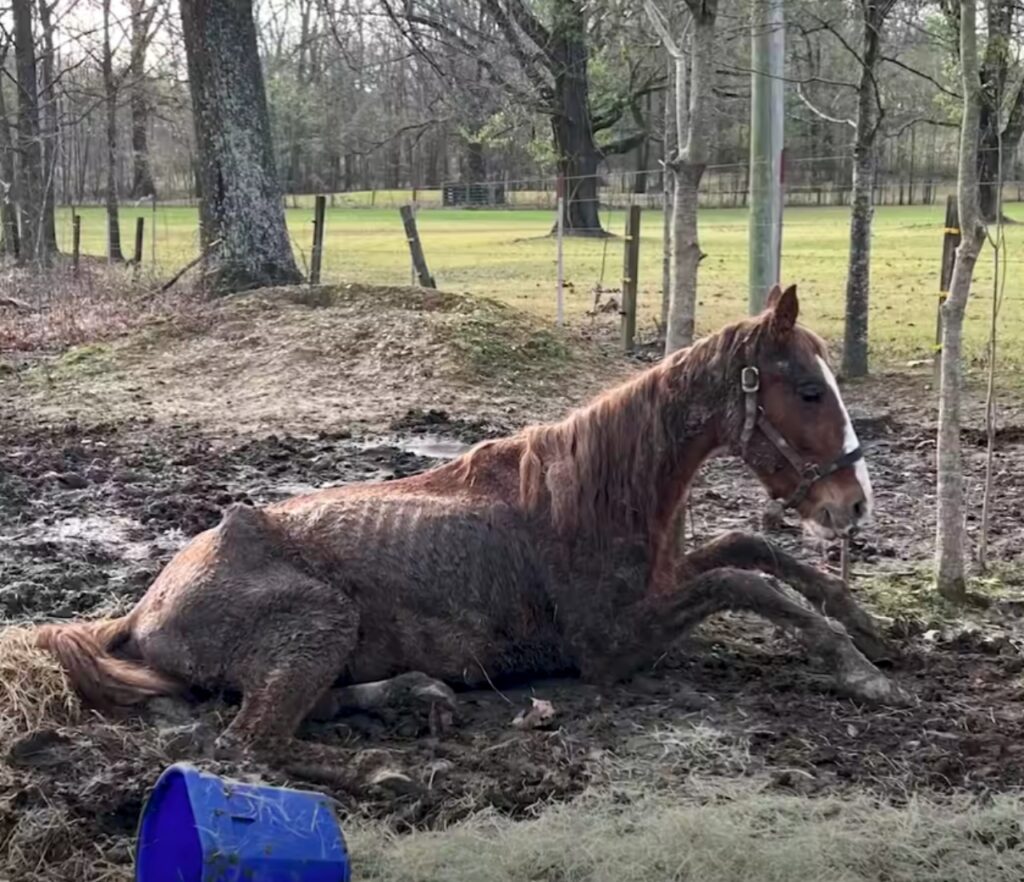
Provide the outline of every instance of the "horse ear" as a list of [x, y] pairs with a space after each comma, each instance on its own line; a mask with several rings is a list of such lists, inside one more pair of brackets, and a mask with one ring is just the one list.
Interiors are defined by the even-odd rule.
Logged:
[[799, 304], [796, 286], [792, 285], [778, 295], [771, 307], [772, 316], [771, 321], [773, 330], [779, 334], [785, 334], [792, 330], [796, 323], [799, 312]]
[[765, 301], [765, 310], [773, 310], [782, 294], [782, 290], [779, 284], [775, 284], [769, 291]]

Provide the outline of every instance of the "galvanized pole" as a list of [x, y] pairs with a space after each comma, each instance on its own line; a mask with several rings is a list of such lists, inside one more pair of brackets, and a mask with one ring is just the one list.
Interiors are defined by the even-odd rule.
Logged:
[[783, 0], [754, 0], [751, 30], [752, 38], [752, 78], [750, 157], [749, 266], [749, 310], [752, 315], [763, 310], [765, 298], [772, 285], [780, 281], [782, 210], [784, 107], [783, 81], [784, 69], [784, 29]]

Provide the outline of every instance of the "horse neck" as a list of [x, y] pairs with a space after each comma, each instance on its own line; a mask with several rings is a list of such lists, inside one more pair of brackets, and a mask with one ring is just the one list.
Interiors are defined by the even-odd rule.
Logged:
[[719, 444], [721, 414], [726, 396], [717, 392], [708, 370], [692, 363], [692, 349], [671, 358], [603, 396], [560, 423], [532, 430], [527, 439], [526, 461], [532, 448], [537, 450], [550, 497], [551, 513], [557, 529], [598, 535], [610, 530], [634, 535], [658, 533], [668, 524], [685, 495], [698, 469]]

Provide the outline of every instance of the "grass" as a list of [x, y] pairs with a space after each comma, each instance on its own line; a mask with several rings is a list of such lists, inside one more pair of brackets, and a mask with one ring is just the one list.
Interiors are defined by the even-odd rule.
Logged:
[[1024, 876], [1024, 848], [1020, 847], [1022, 804], [1015, 796], [996, 796], [981, 806], [964, 799], [943, 805], [912, 797], [903, 807], [880, 804], [867, 797], [807, 799], [767, 794], [748, 784], [746, 789], [716, 785], [710, 799], [604, 794], [545, 809], [535, 820], [516, 823], [495, 815], [482, 815], [442, 832], [417, 832], [399, 837], [382, 836], [379, 827], [347, 829], [354, 869], [361, 879], [391, 882], [550, 880], [556, 882], [631, 882], [709, 880], [716, 882], [866, 882], [885, 879], [889, 882], [1015, 882]]
[[[431, 270], [443, 289], [489, 296], [552, 321], [555, 311], [555, 245], [549, 235], [552, 213], [538, 210], [422, 210], [419, 215], [420, 234]], [[880, 207], [876, 214], [873, 256], [871, 343], [880, 363], [891, 367], [930, 357], [933, 350], [943, 207]], [[793, 208], [786, 211], [783, 251], [783, 279], [799, 283], [807, 322], [833, 340], [841, 338], [848, 239], [848, 208]], [[410, 283], [409, 257], [397, 209], [336, 207], [328, 208], [323, 281], [353, 281], [393, 285]], [[702, 210], [702, 244], [707, 255], [700, 272], [699, 325], [708, 330], [747, 311], [747, 214], [739, 209]], [[565, 246], [566, 304], [569, 321], [580, 322], [593, 303], [593, 287], [618, 288], [622, 273], [622, 238], [600, 241], [567, 239]], [[176, 269], [196, 255], [198, 242], [196, 209], [177, 206], [156, 210], [156, 263], [163, 272]], [[643, 219], [638, 325], [649, 329], [659, 310], [661, 279], [661, 213], [647, 210]], [[991, 294], [991, 252], [986, 249], [978, 268], [974, 296], [967, 313], [965, 351], [971, 367], [983, 361]], [[287, 209], [288, 223], [300, 262], [307, 259], [311, 237], [312, 207], [299, 199], [299, 207]], [[83, 252], [100, 256], [104, 250], [105, 219], [102, 208], [81, 208]], [[1002, 319], [1004, 340], [1024, 337], [1024, 300], [1010, 283]], [[137, 216], [147, 217], [145, 262], [152, 260], [152, 209], [124, 208], [121, 219], [126, 247]], [[1010, 277], [1020, 272], [1024, 225], [1007, 228]], [[1004, 360], [1015, 368], [1024, 365], [1024, 347], [1004, 346]], [[66, 209], [57, 220], [62, 249], [69, 247], [71, 226]], [[606, 226], [617, 233], [623, 229], [624, 212], [606, 212]], [[1010, 213], [1024, 220], [1024, 206], [1011, 205]], [[366, 203], [352, 194], [353, 204]]]

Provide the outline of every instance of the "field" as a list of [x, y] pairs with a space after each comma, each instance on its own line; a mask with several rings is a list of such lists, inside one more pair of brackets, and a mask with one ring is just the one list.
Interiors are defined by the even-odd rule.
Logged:
[[[433, 209], [420, 211], [418, 223], [428, 263], [441, 288], [495, 298], [549, 320], [555, 315], [555, 247], [549, 236], [553, 213], [533, 210], [490, 210], [464, 211]], [[877, 209], [873, 247], [871, 346], [882, 365], [891, 367], [930, 357], [933, 348], [943, 214], [941, 206], [924, 207], [884, 207]], [[849, 211], [844, 208], [793, 208], [786, 211], [783, 250], [783, 279], [798, 282], [807, 319], [827, 337], [841, 338]], [[410, 282], [409, 260], [398, 212], [394, 209], [328, 208], [323, 280], [398, 285]], [[707, 255], [701, 269], [699, 323], [706, 330], [745, 312], [747, 295], [747, 215], [741, 210], [717, 209], [702, 211], [702, 245]], [[623, 212], [605, 212], [607, 228], [619, 235], [606, 241], [566, 240], [565, 251], [567, 316], [578, 323], [593, 306], [595, 285], [614, 290], [621, 286]], [[156, 263], [162, 272], [173, 271], [193, 257], [198, 246], [196, 211], [186, 207], [163, 207], [156, 212]], [[660, 309], [662, 220], [660, 212], [648, 211], [643, 216], [638, 327], [649, 332]], [[966, 322], [966, 353], [973, 364], [983, 357], [992, 292], [991, 251], [982, 257]], [[1008, 340], [1024, 338], [1024, 299], [1015, 280], [1008, 285], [1001, 323]], [[307, 260], [312, 235], [312, 208], [288, 208], [289, 228], [300, 262]], [[101, 208], [82, 208], [84, 253], [104, 254], [105, 216]], [[144, 260], [152, 261], [152, 210], [125, 208], [122, 212], [123, 247], [129, 252], [136, 215], [144, 215], [148, 226]], [[1009, 278], [1020, 278], [1024, 225], [1007, 228]], [[1005, 346], [1004, 357], [1013, 366], [1024, 366], [1024, 347]], [[70, 247], [70, 220], [66, 210], [59, 219], [61, 247]], [[1011, 204], [1009, 211], [1024, 220], [1024, 208]]]
[[[140, 809], [156, 777], [170, 762], [187, 761], [224, 776], [319, 790], [335, 800], [352, 850], [354, 878], [379, 882], [761, 882], [1018, 882], [1024, 875], [1024, 410], [1019, 377], [1024, 358], [1021, 297], [1011, 280], [1004, 313], [1004, 373], [989, 570], [972, 569], [971, 590], [991, 601], [989, 608], [950, 608], [932, 591], [935, 411], [929, 364], [938, 244], [937, 211], [882, 209], [876, 235], [874, 341], [884, 372], [843, 388], [876, 485], [878, 516], [852, 546], [853, 590], [898, 649], [887, 670], [915, 699], [907, 708], [873, 708], [836, 696], [828, 675], [793, 636], [748, 615], [724, 614], [706, 623], [628, 683], [602, 690], [569, 677], [460, 692], [455, 729], [436, 736], [425, 715], [388, 709], [303, 726], [299, 743], [280, 755], [241, 759], [218, 756], [212, 742], [237, 710], [237, 695], [203, 693], [149, 703], [136, 715], [108, 718], [83, 708], [49, 658], [31, 646], [30, 625], [117, 613], [131, 607], [186, 539], [217, 524], [232, 502], [266, 503], [319, 487], [415, 474], [478, 442], [560, 414], [645, 365], [618, 353], [616, 314], [586, 315], [605, 259], [605, 286], [617, 286], [622, 242], [567, 242], [571, 323], [553, 327], [553, 249], [544, 212], [421, 212], [423, 242], [444, 293], [408, 288], [406, 248], [394, 210], [338, 208], [328, 216], [327, 278], [340, 283], [318, 291], [273, 289], [210, 303], [130, 290], [130, 277], [87, 263], [77, 288], [56, 275], [45, 313], [0, 313], [0, 341], [45, 340], [44, 350], [0, 353], [0, 876], [30, 882], [125, 882], [132, 878], [132, 845]], [[844, 258], [845, 211], [788, 212], [786, 274], [799, 280], [807, 323], [837, 340]], [[736, 460], [710, 462], [693, 488], [685, 541], [697, 544], [729, 529], [760, 530], [763, 492]], [[745, 312], [745, 221], [738, 212], [706, 212], [702, 324], [707, 328]], [[984, 446], [979, 396], [972, 391], [965, 409], [965, 475], [972, 549], [977, 547]], [[194, 212], [167, 208], [158, 212], [157, 260], [165, 271], [185, 263], [195, 249]], [[839, 547], [809, 542], [790, 518], [772, 538], [804, 560], [835, 572]], [[649, 213], [643, 252], [648, 322], [656, 304], [660, 226]], [[969, 315], [971, 363], [980, 368], [988, 290], [982, 279]], [[536, 731], [514, 728], [511, 719], [535, 697], [552, 702], [557, 716]], [[83, 211], [86, 251], [101, 252], [102, 213]], [[309, 211], [292, 209], [292, 233], [305, 240]], [[1007, 233], [1018, 255], [1022, 234], [1013, 226]]]

